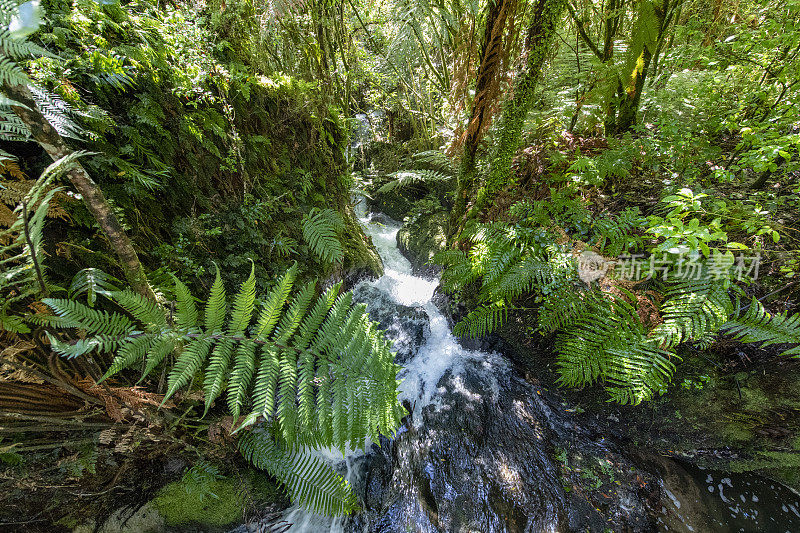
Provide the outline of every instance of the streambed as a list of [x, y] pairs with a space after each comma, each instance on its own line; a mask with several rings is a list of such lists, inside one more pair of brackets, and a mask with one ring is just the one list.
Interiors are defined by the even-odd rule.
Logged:
[[355, 300], [365, 302], [371, 315], [394, 341], [402, 371], [401, 397], [410, 413], [395, 438], [369, 444], [366, 452], [329, 450], [319, 452], [345, 475], [361, 500], [362, 511], [348, 518], [329, 519], [292, 508], [282, 517], [292, 532], [432, 532], [663, 531], [719, 533], [760, 531], [781, 533], [800, 531], [800, 497], [790, 489], [760, 476], [701, 470], [666, 457], [647, 457], [647, 450], [630, 451], [590, 429], [576, 424], [571, 414], [541, 384], [521, 377], [492, 345], [468, 350], [451, 335], [451, 323], [437, 306], [436, 279], [413, 276], [409, 261], [400, 253], [395, 239], [401, 224], [382, 215], [366, 213], [362, 201], [358, 216], [384, 262], [385, 274], [380, 279], [360, 281], [353, 289]]

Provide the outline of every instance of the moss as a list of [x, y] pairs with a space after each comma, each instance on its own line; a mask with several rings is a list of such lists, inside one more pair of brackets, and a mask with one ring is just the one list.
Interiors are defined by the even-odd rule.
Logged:
[[256, 504], [260, 506], [269, 503], [282, 502], [284, 498], [279, 488], [264, 475], [254, 472], [248, 472], [241, 478], [222, 477], [215, 479], [197, 480], [187, 476], [162, 488], [153, 502], [168, 526], [179, 526], [193, 524], [216, 528], [228, 526], [242, 520], [244, 513], [249, 506]]

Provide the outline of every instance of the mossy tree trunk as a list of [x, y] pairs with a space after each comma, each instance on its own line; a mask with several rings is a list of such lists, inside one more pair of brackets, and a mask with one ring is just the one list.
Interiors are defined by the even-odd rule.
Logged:
[[[110, 206], [100, 188], [78, 162], [65, 174], [81, 196], [88, 210], [94, 217], [120, 261], [120, 265], [128, 282], [136, 292], [155, 301], [155, 296], [133, 245]], [[72, 152], [63, 139], [38, 108], [28, 87], [23, 85], [10, 85], [6, 83], [3, 87], [4, 94], [22, 105], [12, 105], [13, 112], [30, 128], [32, 136], [54, 161], [58, 160]]]
[[466, 210], [467, 202], [474, 192], [476, 151], [491, 120], [492, 109], [496, 100], [499, 96], [500, 79], [504, 74], [501, 70], [505, 53], [504, 36], [507, 20], [514, 15], [516, 4], [515, 0], [498, 0], [487, 5], [486, 21], [481, 50], [481, 58], [476, 78], [475, 93], [464, 141], [458, 177], [458, 191], [450, 225], [455, 228]]
[[535, 89], [566, 5], [566, 0], [538, 0], [534, 6], [532, 22], [528, 29], [525, 49], [526, 61], [524, 67], [517, 76], [511, 96], [504, 103], [494, 146], [491, 152], [489, 174], [483, 186], [478, 192], [472, 208], [466, 213], [466, 196], [470, 195], [470, 191], [464, 189], [466, 185], [475, 188], [471, 180], [462, 179], [456, 197], [463, 200], [454, 210], [451, 227], [451, 235], [457, 235], [464, 223], [464, 219], [476, 215], [494, 194], [513, 178], [512, 160], [521, 142], [523, 129], [528, 113], [532, 107]]

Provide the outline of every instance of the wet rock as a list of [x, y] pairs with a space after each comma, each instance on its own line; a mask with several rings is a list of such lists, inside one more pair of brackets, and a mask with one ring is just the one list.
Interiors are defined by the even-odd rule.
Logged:
[[162, 533], [166, 531], [165, 520], [153, 503], [148, 503], [138, 508], [121, 508], [114, 512], [103, 524], [100, 528], [96, 528], [95, 523], [89, 523], [78, 526], [73, 531], [73, 533], [92, 533], [96, 531], [100, 533]]
[[396, 361], [401, 364], [406, 362], [415, 355], [429, 333], [430, 329], [425, 311], [420, 307], [414, 307], [404, 306], [396, 303], [384, 292], [373, 286], [366, 284], [361, 284], [353, 290], [354, 301], [366, 304], [370, 318], [378, 323], [380, 328], [384, 330], [388, 339], [393, 340], [393, 348], [397, 353]]
[[384, 532], [407, 531], [410, 524], [415, 531], [521, 531], [541, 531], [567, 527], [569, 503], [562, 488], [558, 469], [547, 452], [549, 431], [528, 385], [506, 370], [494, 368], [492, 362], [471, 360], [459, 371], [451, 371], [444, 375], [438, 385], [442, 393], [438, 401], [422, 410], [422, 420], [414, 421], [391, 442], [387, 442], [367, 456], [368, 474], [357, 489], [362, 491], [366, 510], [360, 521], [370, 524], [369, 531]]
[[445, 249], [447, 240], [448, 214], [444, 210], [431, 213], [422, 213], [408, 218], [397, 234], [398, 249], [411, 261], [413, 273], [420, 275], [434, 275], [441, 269], [428, 263], [438, 251]]

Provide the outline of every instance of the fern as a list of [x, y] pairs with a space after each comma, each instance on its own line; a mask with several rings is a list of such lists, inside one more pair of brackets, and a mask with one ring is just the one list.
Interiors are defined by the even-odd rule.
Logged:
[[28, 328], [18, 321], [6, 320], [7, 312], [13, 304], [33, 295], [48, 293], [47, 273], [45, 265], [42, 261], [43, 253], [43, 236], [45, 223], [53, 197], [63, 189], [52, 186], [52, 182], [86, 152], [75, 152], [49, 165], [23, 197], [12, 213], [14, 220], [8, 228], [0, 231], [0, 267], [3, 271], [0, 281], [0, 294], [4, 298], [3, 306], [0, 310], [0, 321], [5, 329], [11, 329], [17, 332], [25, 332]]
[[325, 514], [337, 515], [353, 511], [357, 506], [357, 501], [348, 483], [326, 464], [302, 449], [288, 450], [275, 442], [268, 431], [256, 429], [242, 436], [238, 443], [242, 455], [256, 467], [270, 472], [285, 486], [292, 500], [311, 509], [316, 509]]
[[[639, 297], [620, 283], [609, 281], [604, 292], [578, 279], [575, 257], [568, 244], [554, 243], [566, 227], [583, 238], [591, 229], [590, 240], [607, 253], [619, 253], [639, 245], [640, 239], [635, 233], [643, 220], [636, 209], [627, 210], [616, 217], [593, 217], [581, 204], [555, 194], [548, 202], [520, 202], [511, 207], [509, 214], [517, 223], [472, 224], [459, 238], [468, 244], [468, 250], [447, 250], [436, 254], [434, 261], [444, 266], [441, 285], [445, 291], [469, 296], [473, 308], [453, 329], [458, 336], [483, 337], [503, 326], [509, 309], [519, 308], [518, 299], [531, 296], [538, 304], [538, 331], [543, 334], [555, 334], [559, 382], [565, 386], [580, 387], [602, 382], [613, 401], [625, 404], [637, 404], [663, 392], [671, 381], [678, 358], [675, 351], [679, 344], [689, 342], [709, 345], [720, 330], [728, 331], [744, 342], [800, 344], [800, 318], [769, 315], [756, 301], [744, 317], [729, 321], [734, 311], [733, 285], [729, 277], [713, 275], [707, 265], [701, 264], [693, 279], [679, 277], [679, 273], [670, 271], [665, 281], [658, 284], [664, 298], [659, 310], [661, 322], [650, 330], [642, 323], [637, 310]], [[562, 232], [549, 232], [541, 228], [558, 223]], [[800, 347], [787, 350], [787, 354], [800, 355]]]
[[385, 193], [390, 192], [396, 189], [419, 183], [446, 182], [452, 182], [456, 176], [429, 169], [422, 169], [420, 170], [405, 170], [395, 172], [390, 175], [393, 179], [382, 186], [376, 191], [379, 193]]
[[[24, 70], [19, 66], [18, 62], [33, 57], [44, 57], [56, 59], [54, 55], [43, 48], [26, 40], [26, 36], [37, 28], [40, 22], [41, 13], [35, 11], [39, 6], [29, 2], [6, 1], [0, 2], [0, 85], [23, 85], [29, 88], [35, 102], [50, 124], [64, 137], [80, 138], [80, 128], [69, 118], [74, 112], [71, 107], [55, 95], [32, 84]], [[6, 97], [0, 100], [0, 138], [7, 140], [28, 140], [30, 135], [27, 127], [11, 110], [11, 105], [21, 105]], [[35, 10], [31, 17], [20, 17], [20, 10], [24, 8], [31, 8]], [[33, 24], [22, 27], [22, 21]]]
[[768, 312], [758, 300], [753, 299], [747, 312], [743, 315], [728, 322], [722, 326], [723, 330], [743, 342], [752, 343], [760, 343], [763, 347], [775, 344], [793, 344], [794, 346], [784, 351], [783, 354], [800, 357], [800, 315], [796, 314], [790, 317], [783, 313], [773, 315]]
[[663, 347], [672, 348], [685, 341], [699, 340], [709, 332], [717, 332], [733, 311], [733, 305], [728, 292], [730, 281], [725, 278], [717, 280], [707, 274], [699, 276], [699, 280], [685, 279], [673, 280], [668, 283], [665, 302], [660, 309], [664, 322], [655, 328], [651, 336], [660, 340]]
[[508, 310], [507, 305], [503, 302], [496, 302], [491, 304], [482, 306], [472, 311], [454, 327], [454, 333], [459, 337], [479, 338], [483, 337], [502, 326], [506, 319]]
[[337, 235], [343, 230], [343, 222], [339, 214], [331, 209], [321, 209], [315, 208], [304, 217], [302, 225], [303, 236], [315, 254], [323, 261], [329, 263], [337, 263], [343, 261], [344, 251]]
[[[80, 328], [86, 337], [70, 344], [48, 333], [54, 351], [73, 358], [95, 350], [117, 353], [103, 380], [138, 364], [143, 364], [142, 379], [165, 363], [168, 355], [177, 351], [177, 357], [168, 372], [166, 401], [200, 374], [204, 374], [203, 387], [206, 413], [213, 407], [215, 400], [225, 393], [229, 410], [237, 422], [236, 432], [242, 432], [240, 446], [245, 456], [280, 479], [294, 499], [319, 513], [338, 514], [353, 509], [355, 501], [348, 485], [322, 463], [310, 458], [307, 446], [364, 446], [367, 438], [373, 441], [396, 430], [404, 410], [397, 402], [397, 367], [389, 343], [368, 317], [364, 305], [353, 305], [350, 293], [340, 294], [340, 284], [329, 288], [314, 301], [316, 283], [306, 284], [291, 297], [297, 270], [296, 264], [285, 273], [257, 310], [254, 267], [229, 304], [218, 270], [202, 315], [186, 285], [175, 279], [175, 317], [170, 317], [163, 308], [129, 290], [106, 290], [98, 292], [123, 309], [124, 313], [101, 311], [73, 300], [47, 298], [43, 300], [56, 315], [39, 321], [60, 328]], [[242, 431], [261, 421], [259, 429]]]
[[602, 217], [594, 221], [593, 228], [597, 234], [597, 245], [608, 257], [616, 257], [634, 247], [638, 245], [640, 239], [634, 234], [637, 228], [641, 227], [645, 220], [640, 214], [638, 208], [629, 208], [614, 217]]
[[87, 296], [87, 302], [90, 307], [94, 306], [98, 294], [119, 290], [115, 283], [120, 283], [117, 279], [96, 268], [85, 268], [78, 272], [73, 278], [68, 289], [68, 294], [70, 299], [75, 299], [85, 292]]

